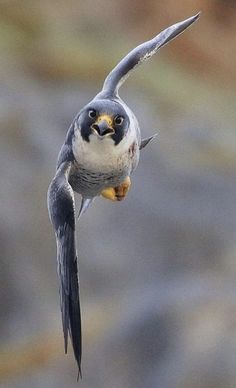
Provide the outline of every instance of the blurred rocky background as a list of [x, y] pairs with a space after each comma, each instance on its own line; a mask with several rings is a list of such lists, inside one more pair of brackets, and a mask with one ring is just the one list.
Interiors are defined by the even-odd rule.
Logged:
[[[108, 0], [28, 1], [0, 0], [0, 168], [1, 172], [0, 237], [0, 386], [6, 388], [51, 388], [66, 387], [103, 388], [235, 388], [236, 382], [236, 168], [236, 0], [191, 0], [173, 1]], [[158, 139], [142, 152], [141, 162], [133, 177], [133, 185], [126, 202], [114, 204], [99, 198], [77, 227], [83, 326], [83, 381], [76, 383], [77, 372], [71, 349], [68, 356], [64, 356], [56, 269], [55, 242], [46, 207], [47, 187], [54, 173], [57, 155], [71, 121], [79, 109], [98, 92], [107, 73], [131, 48], [153, 36], [169, 25], [202, 11], [201, 20], [133, 74], [121, 90], [121, 95], [138, 117], [144, 137], [158, 132]]]

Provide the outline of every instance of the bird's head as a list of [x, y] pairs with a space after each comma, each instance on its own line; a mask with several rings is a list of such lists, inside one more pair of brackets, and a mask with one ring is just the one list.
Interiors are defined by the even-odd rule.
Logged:
[[107, 99], [95, 99], [87, 105], [82, 110], [76, 119], [79, 130], [80, 129], [82, 138], [88, 143], [94, 139], [98, 139], [101, 141], [105, 141], [108, 139], [112, 139], [115, 145], [119, 144], [126, 134], [130, 125], [130, 121], [128, 116], [123, 106], [118, 102]]

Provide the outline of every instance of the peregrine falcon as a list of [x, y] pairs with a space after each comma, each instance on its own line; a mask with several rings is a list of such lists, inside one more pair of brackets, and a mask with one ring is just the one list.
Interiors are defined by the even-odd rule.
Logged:
[[81, 203], [78, 218], [85, 212], [97, 196], [102, 196], [113, 201], [122, 201], [126, 196], [130, 188], [131, 182], [130, 176], [138, 165], [141, 150], [153, 139], [155, 135], [142, 140], [138, 122], [134, 114], [119, 96], [118, 91], [133, 69], [150, 58], [164, 45], [181, 33], [200, 17], [197, 15], [169, 27], [150, 40], [140, 45], [127, 54], [108, 75], [104, 82], [102, 90], [76, 115], [67, 133], [65, 141], [59, 153], [55, 177], [53, 179], [48, 190], [48, 207], [50, 219], [55, 232], [57, 245], [57, 256], [62, 323], [64, 335], [65, 352], [67, 352], [68, 337], [69, 333], [78, 367], [81, 377], [81, 356], [82, 352], [81, 323], [75, 229], [76, 222], [74, 192], [81, 194]]

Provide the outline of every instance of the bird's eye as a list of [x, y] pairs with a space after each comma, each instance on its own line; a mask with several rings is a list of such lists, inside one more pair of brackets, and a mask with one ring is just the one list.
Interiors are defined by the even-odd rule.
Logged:
[[88, 114], [90, 118], [95, 118], [97, 114], [97, 112], [93, 109], [91, 110], [89, 110]]
[[124, 119], [123, 117], [118, 115], [118, 116], [115, 117], [114, 121], [116, 125], [121, 125], [123, 123]]

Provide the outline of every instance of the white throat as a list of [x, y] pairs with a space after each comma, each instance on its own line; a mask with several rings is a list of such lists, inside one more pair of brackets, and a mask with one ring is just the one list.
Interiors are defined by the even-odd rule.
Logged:
[[91, 134], [89, 143], [82, 138], [80, 129], [76, 125], [75, 129], [74, 136], [72, 144], [73, 152], [76, 160], [78, 164], [86, 168], [93, 170], [97, 170], [106, 172], [111, 170], [115, 168], [119, 168], [120, 163], [122, 163], [122, 159], [127, 153], [129, 149], [132, 144], [136, 139], [136, 132], [134, 128], [130, 128], [124, 138], [120, 142], [119, 144], [115, 145], [114, 140], [110, 137], [106, 137], [102, 139], [95, 134]]

